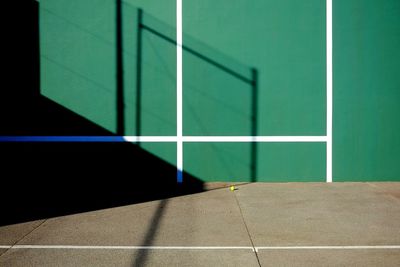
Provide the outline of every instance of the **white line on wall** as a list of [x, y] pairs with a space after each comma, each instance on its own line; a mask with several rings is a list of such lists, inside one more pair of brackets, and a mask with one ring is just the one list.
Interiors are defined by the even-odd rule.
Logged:
[[156, 136], [152, 137], [150, 136], [146, 137], [140, 136], [125, 136], [125, 140], [132, 142], [176, 142], [180, 140], [183, 142], [327, 142], [327, 136], [183, 136], [180, 138], [171, 136]]
[[332, 127], [333, 113], [333, 63], [332, 59], [333, 47], [333, 43], [332, 8], [332, 0], [326, 0], [326, 77], [327, 97], [326, 128], [327, 141], [326, 144], [326, 182], [331, 183], [333, 178], [332, 177], [332, 137], [333, 131]]
[[174, 142], [178, 143], [189, 142], [327, 142], [327, 136], [180, 136], [182, 137], [174, 136], [124, 136], [120, 137], [116, 136], [0, 136], [0, 142], [130, 142], [134, 143], [145, 142]]
[[327, 139], [326, 136], [184, 136], [183, 139], [184, 142], [326, 142]]
[[176, 21], [177, 29], [176, 33], [177, 37], [177, 52], [176, 50], [177, 56], [177, 85], [176, 83], [177, 91], [177, 151], [177, 182], [182, 184], [183, 160], [183, 145], [182, 141], [183, 129], [183, 114], [182, 116], [183, 108], [183, 84], [182, 51], [182, 43], [183, 45], [182, 34], [183, 31], [182, 26], [182, 0], [176, 0]]

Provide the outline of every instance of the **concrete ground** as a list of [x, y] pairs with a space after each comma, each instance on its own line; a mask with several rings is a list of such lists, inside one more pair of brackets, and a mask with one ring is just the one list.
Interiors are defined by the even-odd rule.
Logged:
[[0, 266], [400, 266], [400, 183], [296, 183], [282, 184], [255, 183], [239, 185], [233, 193], [227, 188], [215, 189], [197, 194], [78, 214], [0, 227]]

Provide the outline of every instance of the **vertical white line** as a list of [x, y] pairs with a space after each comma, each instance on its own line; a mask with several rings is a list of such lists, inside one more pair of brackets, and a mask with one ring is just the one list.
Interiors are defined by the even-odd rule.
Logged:
[[326, 133], [327, 137], [326, 148], [326, 182], [332, 182], [332, 129], [333, 107], [333, 68], [332, 55], [333, 39], [333, 35], [332, 28], [333, 30], [332, 21], [332, 0], [326, 0], [326, 60], [327, 98], [327, 109], [326, 116], [327, 114], [326, 123]]
[[182, 53], [182, 0], [176, 0], [176, 20], [177, 50], [176, 49], [177, 57], [177, 104], [176, 102], [177, 108], [177, 182], [182, 184], [183, 158], [183, 144], [182, 139], [183, 131], [183, 127], [182, 108], [183, 104], [182, 100], [183, 94], [183, 84]]

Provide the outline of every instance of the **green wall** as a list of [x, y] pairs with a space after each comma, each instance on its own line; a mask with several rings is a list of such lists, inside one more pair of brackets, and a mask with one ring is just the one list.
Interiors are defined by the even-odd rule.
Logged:
[[380, 1], [368, 0], [354, 0], [350, 1], [340, 0], [335, 0], [333, 12], [334, 26], [333, 30], [334, 40], [334, 103], [333, 164], [334, 168], [333, 174], [336, 181], [357, 180], [355, 181], [400, 180], [400, 79], [400, 2], [396, 0], [384, 0]]
[[[325, 135], [326, 116], [325, 43], [325, 2], [316, 0], [310, 1], [276, 0], [249, 1], [243, 0], [221, 1], [193, 0], [195, 1], [183, 1], [183, 31], [247, 65], [256, 67], [259, 74], [258, 84], [259, 102], [258, 135]], [[258, 181], [323, 181], [325, 177], [325, 144], [305, 143], [285, 143], [265, 144], [259, 143], [258, 148]], [[247, 175], [243, 174], [226, 152], [211, 148], [213, 144], [208, 144], [210, 149], [198, 149], [196, 153], [185, 150], [185, 165], [193, 166], [195, 162], [203, 167], [196, 170], [195, 175], [204, 176], [211, 180], [220, 179], [250, 181], [249, 173], [250, 163], [247, 164]], [[214, 88], [223, 91], [230, 103], [250, 103], [245, 96], [231, 93], [232, 86]], [[232, 113], [229, 117], [236, 119], [236, 127], [226, 127], [230, 133], [241, 125], [245, 126], [240, 115]], [[235, 155], [247, 155], [249, 160], [248, 144], [241, 149], [238, 143]], [[234, 174], [227, 174], [229, 168], [238, 169], [241, 178], [236, 178]], [[243, 129], [236, 135], [252, 135]], [[188, 67], [184, 65], [184, 79], [188, 79], [185, 72]], [[208, 107], [201, 110], [207, 115]], [[252, 90], [243, 86], [240, 90]], [[213, 122], [211, 111], [209, 122]], [[242, 110], [246, 110], [245, 104], [242, 104]], [[225, 132], [220, 132], [224, 135], [233, 135]], [[200, 81], [199, 88], [205, 83]], [[209, 164], [211, 157], [214, 163]], [[187, 144], [189, 148], [195, 145]], [[247, 110], [252, 110], [248, 105]]]
[[[110, 1], [96, 0], [92, 2], [86, 1], [76, 1], [62, 0], [48, 1], [40, 1], [40, 38], [41, 60], [41, 93], [67, 107], [79, 114], [84, 116], [110, 131], [115, 132], [116, 128], [115, 120], [116, 116], [115, 63], [115, 5], [110, 5]], [[99, 7], [93, 9], [93, 5]]]
[[297, 1], [291, 0], [261, 0], [249, 2], [244, 0], [218, 1], [204, 0], [183, 1], [183, 29], [185, 33], [189, 34], [245, 64], [256, 67], [259, 72], [259, 103], [260, 108], [259, 135], [325, 135], [325, 120], [326, 114], [325, 95], [325, 2], [318, 0]]
[[[183, 0], [183, 41], [185, 46], [250, 80], [252, 66], [258, 70], [258, 135], [276, 136], [297, 135], [324, 136], [326, 132], [326, 22], [324, 0], [256, 0], [251, 2], [244, 0]], [[397, 103], [400, 98], [400, 79], [397, 73], [400, 63], [398, 48], [400, 44], [400, 2], [393, 0], [376, 1], [370, 0], [333, 0], [334, 121], [333, 130], [333, 181], [368, 180], [400, 180], [400, 140], [397, 136], [400, 129], [400, 107]], [[116, 133], [116, 13], [114, 0], [40, 0], [41, 60], [41, 93], [112, 132]], [[184, 86], [183, 111], [184, 135], [251, 135], [252, 85], [228, 73], [221, 68], [184, 49], [183, 56], [183, 79]], [[176, 136], [176, 46], [143, 30], [141, 73], [142, 87], [142, 135]], [[125, 121], [126, 135], [136, 135], [136, 85], [137, 7], [144, 8], [144, 24], [175, 40], [175, 0], [125, 0], [123, 4], [123, 45]], [[326, 143], [259, 143], [258, 148], [258, 181], [325, 181]], [[251, 147], [250, 143], [184, 143], [184, 169], [205, 181], [250, 181]], [[143, 143], [142, 147], [172, 164], [176, 164], [176, 144]]]
[[[116, 37], [116, 0], [95, 0], [91, 1], [71, 0], [40, 0], [40, 38], [41, 60], [41, 93], [111, 132], [116, 134], [117, 122]], [[176, 47], [143, 31], [141, 72], [142, 90], [142, 135], [176, 135]], [[174, 28], [176, 15], [174, 1], [163, 1], [163, 8], [155, 1], [122, 1], [122, 44], [123, 50], [125, 135], [136, 135], [136, 56], [138, 20], [137, 6], [141, 6], [146, 12], [143, 18], [143, 22], [175, 40]], [[176, 145], [169, 143], [142, 143], [142, 147], [172, 164], [176, 164]], [[152, 17], [151, 13], [156, 13], [157, 19]]]

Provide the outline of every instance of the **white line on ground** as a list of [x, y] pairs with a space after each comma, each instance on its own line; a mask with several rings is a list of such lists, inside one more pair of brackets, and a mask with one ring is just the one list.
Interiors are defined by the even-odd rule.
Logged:
[[239, 247], [233, 246], [88, 246], [66, 245], [16, 245], [14, 246], [4, 246], [0, 247], [11, 249], [69, 249], [86, 250], [84, 249], [91, 250], [253, 250], [253, 247], [237, 246]]
[[[254, 248], [250, 246], [97, 246], [81, 245], [83, 246], [75, 245], [13, 245], [15, 246], [7, 245], [1, 245], [0, 248], [9, 249], [57, 249], [98, 250], [253, 250], [254, 252]], [[256, 251], [261, 250], [353, 250], [376, 249], [400, 249], [400, 245], [377, 245], [375, 246], [269, 246], [255, 247]]]
[[400, 246], [396, 245], [381, 245], [377, 246], [278, 246], [260, 247], [256, 247], [257, 250], [350, 250], [371, 249], [400, 249]]

